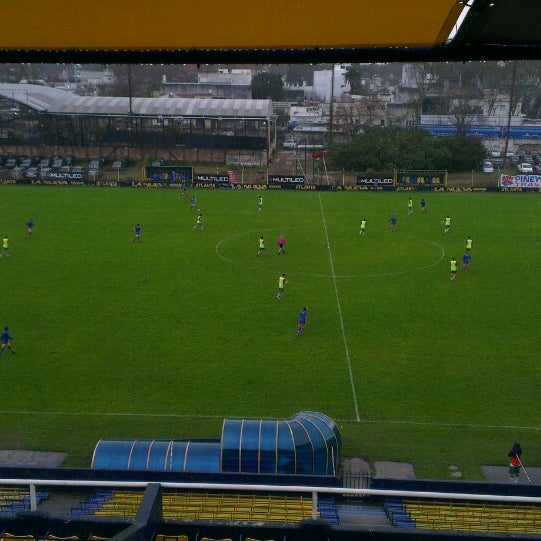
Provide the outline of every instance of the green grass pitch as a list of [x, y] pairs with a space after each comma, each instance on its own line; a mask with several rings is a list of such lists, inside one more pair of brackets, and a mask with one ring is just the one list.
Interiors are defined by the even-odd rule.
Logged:
[[[17, 355], [5, 353], [0, 360], [2, 399], [0, 407], [0, 448], [68, 451], [67, 465], [88, 466], [98, 439], [171, 439], [219, 437], [223, 417], [286, 418], [301, 410], [319, 410], [337, 421], [343, 434], [343, 455], [412, 462], [418, 477], [450, 478], [449, 465], [456, 465], [466, 479], [481, 479], [481, 464], [507, 465], [507, 452], [516, 438], [522, 442], [524, 465], [541, 465], [540, 425], [541, 201], [539, 194], [412, 193], [415, 214], [407, 216], [408, 193], [313, 193], [289, 191], [196, 191], [205, 231], [194, 231], [196, 214], [178, 191], [143, 189], [1, 187], [0, 191], [0, 234], [11, 238], [11, 256], [0, 258], [2, 326], [9, 325]], [[474, 239], [471, 268], [451, 283], [449, 261], [453, 255], [461, 261], [468, 234]], [[310, 313], [303, 336], [295, 336], [297, 315], [305, 305]], [[286, 272], [288, 282], [282, 300], [276, 300], [277, 278]], [[286, 254], [278, 257], [275, 242], [282, 232], [287, 238]], [[444, 235], [441, 220], [449, 213], [453, 222], [451, 232]], [[257, 257], [259, 236], [266, 239], [266, 255]], [[142, 224], [141, 243], [133, 243], [135, 223]], [[27, 236], [25, 223], [31, 217], [36, 223], [32, 238]], [[391, 232], [388, 220], [393, 213], [398, 217], [397, 231]], [[368, 221], [366, 236], [358, 236], [361, 217]], [[428, 213], [420, 213], [421, 196], [428, 202]], [[265, 197], [262, 212], [258, 212], [258, 195]]]

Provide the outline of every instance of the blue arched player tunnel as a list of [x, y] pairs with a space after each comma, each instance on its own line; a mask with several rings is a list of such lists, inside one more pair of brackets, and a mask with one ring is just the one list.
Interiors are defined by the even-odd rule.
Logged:
[[315, 412], [300, 412], [288, 420], [248, 419], [224, 419], [221, 440], [136, 440], [132, 441], [100, 440], [94, 450], [91, 467], [95, 469], [170, 471], [179, 472], [218, 473], [222, 472], [239, 473], [326, 475], [335, 475], [341, 449], [341, 437], [336, 423], [324, 414]]

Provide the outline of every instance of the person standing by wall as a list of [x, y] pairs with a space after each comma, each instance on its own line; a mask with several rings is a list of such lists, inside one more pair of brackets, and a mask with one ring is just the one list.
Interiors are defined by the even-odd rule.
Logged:
[[521, 463], [521, 458], [522, 450], [519, 442], [515, 442], [511, 450], [509, 451], [508, 456], [510, 460], [509, 467], [509, 471], [510, 481], [515, 483], [519, 482], [520, 469]]

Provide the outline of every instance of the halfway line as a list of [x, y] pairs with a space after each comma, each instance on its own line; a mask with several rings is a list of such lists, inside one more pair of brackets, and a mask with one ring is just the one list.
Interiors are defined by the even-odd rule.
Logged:
[[356, 421], [360, 421], [356, 391], [354, 383], [348, 345], [346, 337], [340, 301], [338, 291], [336, 277], [328, 233], [320, 192], [318, 192], [318, 197], [321, 213], [326, 239], [327, 248], [328, 252], [331, 269], [331, 276], [333, 281], [337, 306], [339, 314], [340, 324], [344, 345], [348, 368], [353, 397]]

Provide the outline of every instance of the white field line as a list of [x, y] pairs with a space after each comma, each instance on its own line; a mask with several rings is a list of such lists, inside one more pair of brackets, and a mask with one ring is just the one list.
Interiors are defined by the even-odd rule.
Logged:
[[[55, 411], [43, 411], [20, 410], [16, 411], [0, 410], [1, 415], [51, 416], [94, 417], [118, 417], [122, 418], [139, 417], [164, 418], [220, 420], [231, 416], [225, 415], [219, 415], [160, 413], [141, 413], [119, 412], [77, 412]], [[425, 422], [421, 421], [395, 420], [374, 420], [357, 418], [355, 419], [335, 419], [336, 423], [347, 424], [351, 423], [358, 424], [391, 425], [397, 425], [425, 427], [432, 428], [459, 428], [482, 429], [517, 430], [528, 430], [539, 431], [541, 426], [519, 425], [489, 425], [466, 423]], [[275, 420], [277, 417], [261, 417], [261, 419], [266, 419]], [[250, 417], [245, 415], [234, 414], [235, 417]]]
[[318, 191], [318, 198], [326, 240], [327, 247], [331, 269], [331, 275], [333, 282], [337, 306], [339, 314], [340, 323], [348, 369], [353, 398], [355, 413], [355, 417], [357, 421], [360, 421], [358, 405], [357, 395], [352, 372], [351, 362], [347, 340], [345, 332], [343, 317], [339, 296], [336, 277], [330, 244], [322, 202], [320, 193]]
[[[392, 272], [381, 272], [350, 275], [343, 275], [333, 274], [336, 279], [359, 279], [388, 277], [408, 274], [417, 272], [431, 268], [440, 264], [444, 257], [445, 253], [443, 248], [438, 244], [432, 241], [427, 241], [424, 239], [418, 239], [436, 247], [439, 252], [439, 259], [432, 263], [418, 267]], [[244, 268], [250, 269], [256, 272], [273, 273], [276, 271], [259, 268], [255, 265], [246, 264], [236, 260], [228, 258], [221, 253], [222, 245], [234, 239], [253, 233], [255, 239], [263, 231], [283, 231], [287, 228], [275, 228], [253, 231], [247, 231], [234, 234], [223, 239], [215, 245], [215, 251], [216, 255], [225, 262]], [[333, 276], [327, 274], [317, 274], [305, 272], [293, 272], [289, 271], [288, 276], [297, 276], [321, 278], [329, 278]], [[288, 228], [287, 231], [291, 231], [304, 228]], [[375, 229], [370, 230], [380, 232], [382, 230]]]
[[186, 414], [164, 413], [144, 413], [122, 412], [88, 412], [46, 411], [18, 410], [8, 411], [9, 410], [0, 411], [0, 415], [17, 415], [40, 416], [62, 416], [85, 417], [141, 417], [164, 418], [207, 419], [224, 419], [223, 415]]

